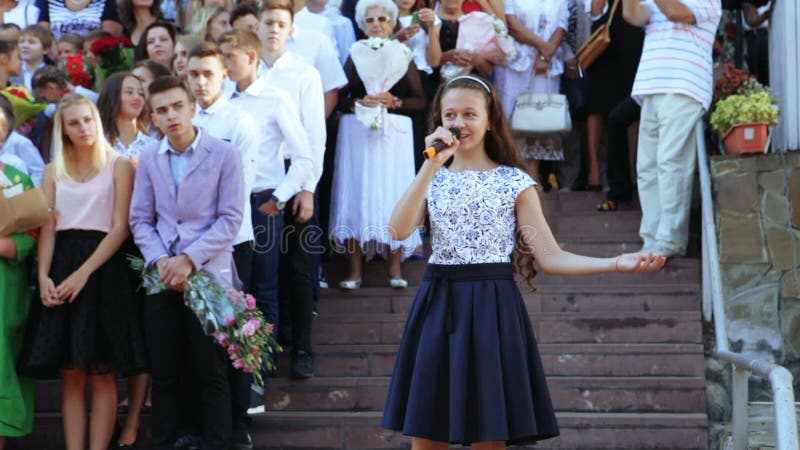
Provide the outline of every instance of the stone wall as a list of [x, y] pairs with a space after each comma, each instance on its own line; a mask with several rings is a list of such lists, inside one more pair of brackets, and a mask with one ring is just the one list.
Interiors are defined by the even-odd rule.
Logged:
[[800, 251], [800, 152], [790, 152], [783, 154], [775, 154], [746, 156], [719, 156], [710, 158], [723, 286], [726, 304], [727, 328], [733, 349], [783, 365], [796, 366], [800, 358]]

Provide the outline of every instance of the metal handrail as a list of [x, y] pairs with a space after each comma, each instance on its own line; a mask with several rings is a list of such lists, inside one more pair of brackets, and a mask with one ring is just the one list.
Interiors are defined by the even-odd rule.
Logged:
[[772, 388], [775, 422], [776, 449], [781, 450], [799, 450], [796, 412], [791, 373], [785, 368], [767, 361], [756, 359], [730, 350], [727, 332], [723, 293], [709, 169], [705, 143], [704, 127], [701, 119], [695, 128], [700, 179], [702, 211], [703, 295], [703, 308], [705, 319], [714, 321], [716, 340], [716, 358], [732, 364], [734, 370], [733, 377], [732, 402], [733, 450], [745, 450], [749, 447], [748, 436], [748, 374], [750, 373], [769, 380]]

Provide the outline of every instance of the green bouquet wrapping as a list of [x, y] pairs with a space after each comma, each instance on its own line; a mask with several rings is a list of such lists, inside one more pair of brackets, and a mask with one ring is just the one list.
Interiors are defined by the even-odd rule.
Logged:
[[132, 69], [134, 65], [134, 50], [132, 42], [125, 36], [118, 37], [105, 37], [97, 39], [92, 43], [91, 50], [93, 54], [98, 58], [94, 70], [94, 91], [100, 92], [106, 79], [114, 73], [128, 71]]
[[31, 91], [25, 87], [18, 85], [12, 85], [0, 91], [0, 93], [8, 99], [12, 105], [15, 117], [15, 121], [14, 128], [18, 128], [27, 122], [48, 107], [47, 103], [37, 101]]
[[[275, 370], [275, 354], [282, 351], [274, 336], [274, 325], [266, 322], [264, 315], [257, 307], [255, 298], [251, 295], [220, 285], [207, 272], [199, 271], [191, 274], [188, 278], [188, 287], [183, 293], [183, 302], [193, 313], [198, 320], [205, 334], [211, 337], [225, 349], [233, 367], [253, 375], [256, 384], [263, 387], [262, 369]], [[128, 254], [129, 266], [141, 275], [142, 287], [148, 295], [156, 294], [167, 289], [162, 282], [157, 269], [154, 265], [147, 267], [143, 259]]]

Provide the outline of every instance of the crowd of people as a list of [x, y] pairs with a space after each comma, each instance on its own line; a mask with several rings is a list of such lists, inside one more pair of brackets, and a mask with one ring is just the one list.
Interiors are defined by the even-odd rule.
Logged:
[[[530, 358], [513, 369], [512, 380], [535, 377], [530, 395], [510, 411], [474, 412], [487, 430], [450, 430], [436, 418], [403, 423], [409, 411], [424, 409], [436, 392], [413, 392], [415, 347], [432, 336], [407, 334], [423, 328], [428, 308], [451, 329], [453, 312], [432, 307], [437, 282], [498, 280], [512, 297], [511, 250], [524, 250], [547, 271], [570, 274], [658, 270], [666, 258], [685, 253], [694, 121], [708, 108], [711, 95], [711, 48], [721, 12], [719, 0], [445, 0], [345, 0], [338, 6], [323, 0], [244, 0], [1, 0], [0, 13], [0, 187], [41, 188], [53, 219], [39, 230], [0, 237], [0, 398], [0, 450], [6, 436], [24, 436], [33, 430], [33, 378], [62, 377], [64, 430], [67, 449], [130, 448], [137, 441], [141, 409], [152, 408], [152, 448], [252, 448], [247, 428], [253, 377], [231, 366], [224, 349], [211, 340], [181, 300], [191, 272], [205, 270], [220, 283], [250, 292], [284, 346], [291, 349], [291, 376], [304, 379], [314, 376], [311, 330], [320, 288], [327, 287], [320, 259], [330, 251], [345, 254], [350, 267], [340, 289], [360, 289], [363, 261], [380, 255], [387, 263], [387, 287], [407, 288], [401, 262], [419, 254], [425, 231], [423, 200], [427, 200], [432, 228], [433, 264], [402, 345], [383, 425], [424, 439], [417, 448], [439, 448], [435, 442], [525, 441], [551, 437], [558, 433], [529, 323], [512, 338]], [[607, 198], [596, 209], [609, 212], [640, 195], [642, 206], [642, 253], [607, 259], [586, 258], [561, 252], [548, 232], [515, 246], [515, 224], [546, 229], [534, 188], [537, 179], [545, 190], [566, 182], [575, 190], [603, 190], [600, 151], [607, 133]], [[557, 179], [558, 167], [581, 128], [569, 134], [515, 135], [507, 124], [520, 94], [567, 91], [575, 86], [583, 90], [573, 118], [586, 123], [586, 148], [575, 180]], [[478, 51], [459, 46], [459, 24], [475, 12], [493, 15], [516, 49], [508, 64], [497, 64]], [[396, 80], [377, 91], [355, 47], [374, 40], [402, 43], [410, 53]], [[612, 43], [584, 73], [575, 55], [594, 29], [609, 23]], [[124, 255], [136, 255], [157, 269], [166, 292], [145, 296]], [[535, 420], [506, 429], [495, 420], [526, 408], [536, 409]], [[426, 161], [420, 151], [437, 138], [450, 146], [442, 155]], [[470, 198], [480, 196], [474, 219], [492, 229], [469, 229]], [[128, 376], [127, 398], [119, 403], [116, 379]], [[114, 432], [119, 405], [128, 409], [124, 424]], [[516, 303], [502, 320], [521, 321]], [[461, 199], [455, 203], [426, 188], [432, 182], [437, 191]], [[462, 330], [464, 356], [470, 354], [469, 333]], [[435, 266], [468, 265], [465, 272]], [[440, 387], [454, 380], [438, 372]], [[425, 357], [431, 365], [442, 355], [434, 352]], [[107, 71], [111, 54], [117, 70]], [[458, 139], [446, 129], [462, 130]]]

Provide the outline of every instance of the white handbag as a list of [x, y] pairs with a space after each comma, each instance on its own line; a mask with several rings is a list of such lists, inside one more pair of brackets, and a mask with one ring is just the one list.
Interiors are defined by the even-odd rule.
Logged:
[[[571, 117], [569, 111], [569, 104], [565, 95], [550, 93], [529, 93], [517, 95], [514, 110], [511, 117], [511, 128], [514, 133], [521, 135], [531, 135], [557, 133], [568, 133], [572, 127]], [[532, 90], [535, 74], [532, 74], [530, 91]], [[550, 75], [548, 69], [548, 90], [550, 85]]]

